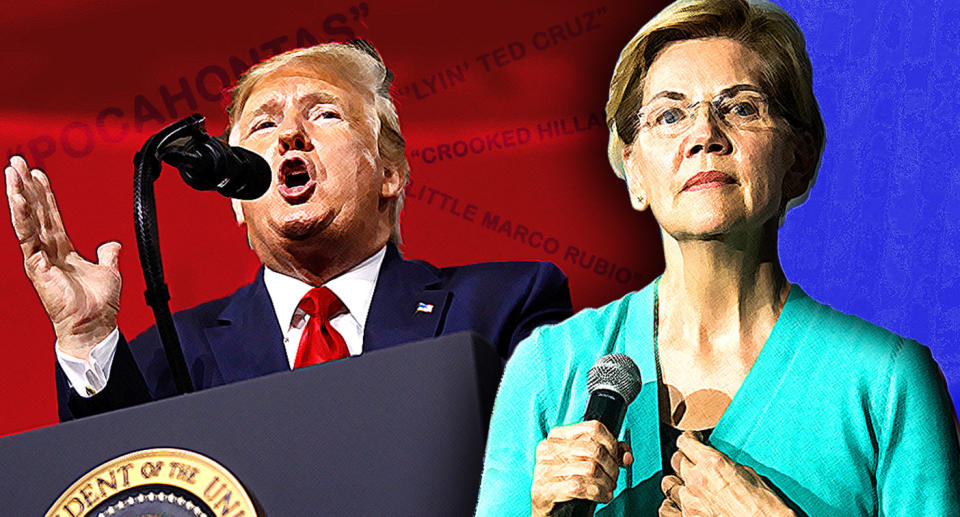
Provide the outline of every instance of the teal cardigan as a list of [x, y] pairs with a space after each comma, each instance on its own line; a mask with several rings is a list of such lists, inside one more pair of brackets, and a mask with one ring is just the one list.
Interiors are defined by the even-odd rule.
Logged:
[[[710, 444], [739, 464], [752, 467], [809, 516], [960, 516], [960, 448], [956, 420], [943, 377], [926, 347], [813, 301], [795, 284], [761, 353], [710, 437]], [[586, 406], [586, 373], [599, 356], [615, 352], [630, 355], [642, 372], [642, 390], [627, 410], [620, 440], [630, 443], [636, 461], [621, 471], [612, 502], [598, 506], [597, 516], [655, 516], [663, 497], [658, 488], [662, 477], [657, 402], [657, 378], [652, 336], [653, 287], [649, 286], [601, 308], [584, 310], [561, 324], [540, 328], [519, 345], [507, 366], [493, 409], [477, 513], [481, 516], [528, 516], [536, 446], [553, 427], [580, 422]]]

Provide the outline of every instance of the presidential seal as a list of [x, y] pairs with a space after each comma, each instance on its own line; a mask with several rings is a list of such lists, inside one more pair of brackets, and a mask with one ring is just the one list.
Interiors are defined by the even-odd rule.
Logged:
[[104, 463], [80, 478], [52, 505], [45, 517], [258, 517], [254, 503], [237, 479], [222, 466], [210, 459], [194, 452], [178, 449], [160, 448], [134, 452]]

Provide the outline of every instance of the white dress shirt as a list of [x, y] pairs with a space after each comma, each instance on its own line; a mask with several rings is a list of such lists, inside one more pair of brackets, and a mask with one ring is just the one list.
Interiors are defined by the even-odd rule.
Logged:
[[[376, 253], [348, 271], [324, 284], [342, 301], [348, 311], [331, 319], [331, 325], [343, 336], [351, 356], [362, 354], [364, 327], [378, 277], [386, 252], [385, 246]], [[294, 364], [303, 330], [310, 316], [297, 308], [301, 299], [313, 286], [265, 267], [264, 281], [284, 338], [284, 345], [290, 368]], [[99, 392], [106, 386], [119, 340], [119, 330], [115, 328], [107, 337], [92, 349], [86, 361], [61, 352], [59, 347], [55, 347], [57, 359], [71, 386], [83, 397], [89, 397]]]

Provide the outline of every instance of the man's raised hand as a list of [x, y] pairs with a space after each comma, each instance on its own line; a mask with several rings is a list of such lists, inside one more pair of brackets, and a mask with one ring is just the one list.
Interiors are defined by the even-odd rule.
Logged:
[[109, 335], [116, 326], [121, 286], [121, 278], [118, 267], [118, 257], [121, 246], [118, 242], [108, 242], [97, 248], [97, 263], [87, 261], [76, 252], [65, 230], [48, 178], [40, 169], [28, 169], [26, 161], [20, 156], [13, 156], [5, 170], [6, 189], [13, 227], [23, 253], [24, 267], [54, 327], [60, 351], [85, 360], [94, 346]]

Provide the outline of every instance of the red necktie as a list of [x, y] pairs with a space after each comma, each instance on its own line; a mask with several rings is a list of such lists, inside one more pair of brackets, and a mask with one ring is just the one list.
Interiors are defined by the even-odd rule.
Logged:
[[294, 365], [294, 369], [349, 356], [350, 354], [345, 341], [341, 334], [331, 326], [330, 321], [333, 317], [347, 311], [340, 299], [329, 289], [325, 287], [318, 287], [310, 290], [299, 303], [298, 308], [307, 313], [310, 317], [305, 326], [303, 331]]

